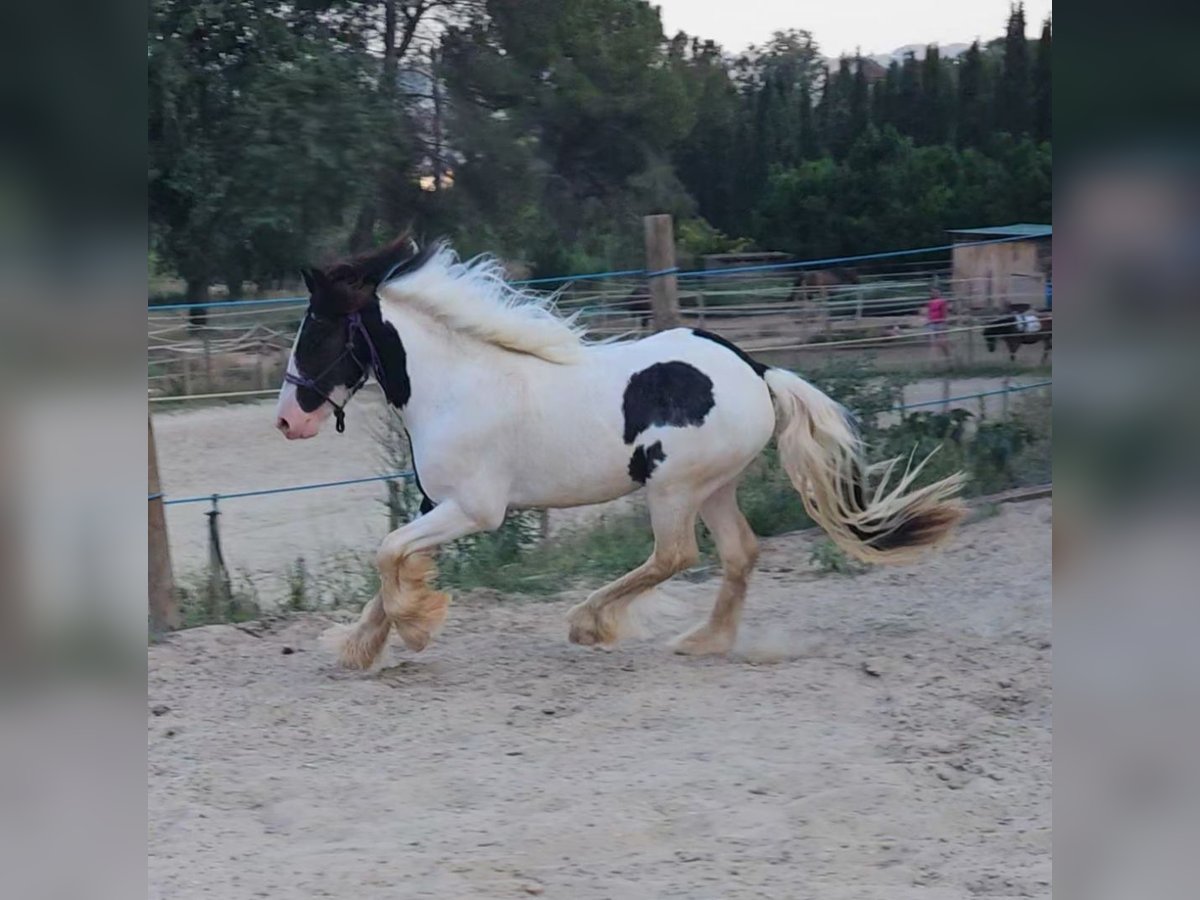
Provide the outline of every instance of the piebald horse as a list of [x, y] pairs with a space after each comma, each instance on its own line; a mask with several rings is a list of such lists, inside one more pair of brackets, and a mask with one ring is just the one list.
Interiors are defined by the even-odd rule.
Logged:
[[[989, 321], [982, 330], [988, 352], [995, 352], [998, 339], [1004, 341], [1007, 346], [1011, 362], [1015, 362], [1018, 348], [1023, 344], [1031, 344], [1042, 343], [1041, 365], [1046, 363], [1052, 350], [1053, 328], [1051, 312], [1009, 313], [1001, 317]], [[1036, 321], [1036, 330], [1030, 331], [1028, 326], [1031, 321]]]
[[341, 662], [350, 667], [371, 667], [393, 629], [414, 652], [424, 648], [446, 617], [449, 597], [433, 588], [432, 548], [472, 533], [498, 528], [510, 508], [562, 508], [611, 500], [644, 489], [656, 545], [647, 562], [596, 591], [568, 613], [569, 641], [585, 645], [611, 645], [626, 633], [626, 611], [636, 598], [697, 561], [696, 518], [702, 519], [712, 534], [723, 568], [723, 579], [710, 617], [675, 641], [682, 654], [724, 654], [734, 643], [750, 573], [758, 554], [756, 537], [738, 507], [736, 492], [740, 475], [775, 435], [780, 461], [811, 517], [851, 556], [870, 562], [904, 561], [943, 540], [963, 515], [959, 474], [918, 489], [912, 469], [888, 487], [896, 462], [869, 468], [852, 419], [842, 407], [791, 371], [765, 366], [716, 334], [682, 327], [635, 340], [589, 343], [573, 319], [559, 317], [549, 299], [507, 284], [499, 264], [487, 256], [463, 263], [444, 242], [420, 248], [406, 238], [372, 255], [304, 275], [311, 297], [293, 348], [276, 411], [276, 427], [289, 439], [313, 437], [332, 414], [341, 432], [348, 400], [373, 374], [409, 432], [418, 485], [427, 499], [421, 516], [385, 536], [376, 556], [382, 584], [355, 624], [338, 635]]

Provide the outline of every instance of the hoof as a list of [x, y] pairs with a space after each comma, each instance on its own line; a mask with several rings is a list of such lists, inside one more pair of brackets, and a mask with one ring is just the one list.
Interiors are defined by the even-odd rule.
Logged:
[[427, 591], [410, 599], [406, 597], [406, 606], [402, 614], [392, 619], [392, 623], [407, 648], [414, 652], [419, 652], [426, 648], [446, 619], [450, 596], [441, 592]]
[[598, 646], [611, 645], [619, 639], [615, 628], [603, 621], [594, 608], [585, 602], [573, 607], [568, 614], [569, 633], [568, 640], [572, 643], [585, 646]]
[[731, 651], [735, 643], [736, 633], [728, 630], [722, 631], [713, 630], [707, 622], [676, 638], [671, 647], [676, 654], [692, 656], [717, 655], [725, 655]]

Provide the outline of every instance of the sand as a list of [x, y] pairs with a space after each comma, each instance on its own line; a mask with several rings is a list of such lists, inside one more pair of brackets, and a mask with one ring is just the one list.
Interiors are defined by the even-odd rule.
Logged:
[[[1050, 620], [1051, 504], [1044, 500], [1012, 505], [962, 530], [951, 544], [922, 564], [846, 576], [818, 576], [808, 563], [810, 537], [796, 534], [766, 541], [738, 648], [731, 658], [698, 660], [670, 655], [663, 642], [708, 612], [717, 582], [677, 580], [644, 603], [647, 635], [609, 652], [567, 645], [564, 615], [579, 593], [539, 603], [479, 592], [455, 600], [444, 632], [419, 656], [391, 647], [386, 668], [366, 675], [341, 672], [316, 640], [329, 618], [309, 614], [268, 625], [215, 626], [182, 632], [149, 649], [149, 880], [153, 898], [520, 898], [787, 898], [924, 900], [1050, 896]], [[322, 443], [276, 449], [275, 481], [311, 478]], [[252, 476], [228, 462], [207, 472], [222, 489]], [[343, 475], [369, 460], [341, 458]], [[315, 493], [313, 514], [337, 495]]]

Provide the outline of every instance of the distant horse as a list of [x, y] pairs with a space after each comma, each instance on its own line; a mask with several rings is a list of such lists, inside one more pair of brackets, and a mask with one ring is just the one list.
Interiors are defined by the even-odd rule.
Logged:
[[834, 267], [832, 268], [805, 270], [798, 273], [793, 282], [788, 302], [802, 302], [815, 294], [823, 300], [828, 299], [828, 288], [846, 285], [856, 285], [861, 282], [858, 273], [854, 268]]
[[648, 287], [643, 285], [636, 288], [626, 297], [615, 304], [617, 314], [626, 313], [634, 320], [638, 331], [643, 331], [653, 324], [653, 309]]
[[430, 587], [434, 569], [428, 551], [455, 538], [500, 527], [509, 509], [567, 507], [609, 501], [644, 487], [655, 541], [653, 553], [644, 564], [591, 594], [568, 613], [570, 642], [610, 645], [627, 633], [627, 608], [639, 596], [697, 561], [696, 516], [712, 534], [723, 568], [723, 579], [710, 617], [677, 640], [676, 651], [687, 654], [726, 653], [734, 644], [747, 584], [758, 554], [756, 538], [738, 506], [735, 490], [744, 471], [775, 435], [782, 466], [813, 518], [845, 552], [867, 562], [903, 562], [946, 538], [963, 514], [960, 473], [920, 488], [912, 484], [919, 466], [889, 485], [896, 463], [868, 467], [854, 423], [842, 407], [791, 371], [764, 366], [717, 334], [681, 327], [636, 340], [589, 343], [573, 319], [557, 316], [548, 300], [508, 284], [490, 257], [461, 262], [445, 243], [420, 248], [403, 239], [365, 258], [303, 273], [312, 296], [291, 355], [274, 420], [288, 439], [313, 437], [332, 415], [343, 431], [346, 404], [372, 374], [406, 426], [428, 511], [383, 538], [376, 560], [382, 583], [356, 623], [338, 634], [341, 660], [347, 667], [370, 667], [394, 628], [409, 649], [422, 650], [446, 618], [449, 596]]
[[1048, 312], [1010, 313], [988, 322], [982, 330], [988, 352], [995, 352], [997, 339], [1001, 339], [1007, 344], [1011, 361], [1015, 362], [1017, 351], [1020, 345], [1042, 343], [1043, 348], [1041, 364], [1046, 364], [1052, 347], [1052, 314]]

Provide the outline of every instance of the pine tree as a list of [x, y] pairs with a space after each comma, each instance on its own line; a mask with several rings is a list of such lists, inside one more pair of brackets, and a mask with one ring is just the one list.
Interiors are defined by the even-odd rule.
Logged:
[[849, 103], [849, 135], [848, 142], [852, 143], [865, 131], [869, 121], [869, 90], [862, 58], [859, 54], [855, 60], [855, 71], [852, 82]]
[[1052, 26], [1051, 19], [1047, 18], [1044, 23], [1036, 54], [1033, 78], [1034, 104], [1034, 134], [1039, 141], [1047, 141], [1051, 140], [1052, 118], [1051, 84], [1052, 78], [1051, 51], [1052, 37]]
[[820, 136], [818, 132], [814, 114], [812, 96], [810, 87], [806, 80], [800, 87], [798, 101], [799, 154], [802, 160], [815, 159], [820, 155]]
[[920, 112], [921, 98], [919, 65], [913, 53], [909, 51], [905, 55], [901, 66], [896, 101], [895, 125], [902, 134], [915, 137], [921, 129], [921, 117]]
[[983, 147], [987, 138], [986, 94], [984, 81], [985, 75], [982, 53], [977, 39], [962, 57], [959, 66], [957, 106], [957, 142], [960, 147]]
[[1031, 107], [1031, 88], [1028, 44], [1025, 34], [1026, 27], [1023, 3], [1017, 3], [1011, 10], [1004, 42], [1004, 60], [998, 100], [998, 126], [1016, 137], [1030, 132]]
[[925, 143], [942, 143], [947, 139], [949, 131], [949, 121], [946, 103], [946, 88], [939, 47], [934, 43], [926, 48], [926, 54], [921, 66], [921, 92], [922, 96], [921, 129], [916, 137]]

